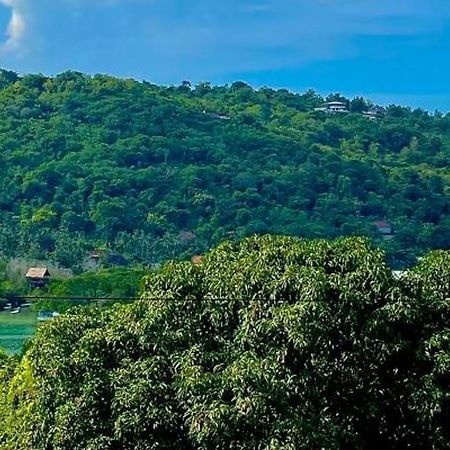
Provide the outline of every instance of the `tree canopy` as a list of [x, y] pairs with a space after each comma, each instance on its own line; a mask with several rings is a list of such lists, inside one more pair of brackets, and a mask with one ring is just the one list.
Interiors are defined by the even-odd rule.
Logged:
[[373, 248], [362, 238], [310, 241], [287, 237], [264, 236], [245, 239], [241, 242], [225, 242], [196, 262], [171, 262], [146, 278], [143, 298], [134, 304], [96, 311], [83, 309], [72, 311], [43, 327], [19, 363], [0, 358], [0, 445], [7, 449], [30, 448], [37, 450], [176, 449], [370, 449], [389, 448], [444, 449], [449, 447], [450, 389], [449, 383], [450, 253], [442, 251], [432, 253], [398, 279], [385, 262], [383, 252]]
[[[274, 233], [309, 238], [365, 235], [384, 247], [395, 266], [412, 265], [416, 256], [430, 249], [450, 249], [449, 197], [450, 117], [396, 106], [389, 107], [373, 121], [361, 114], [374, 106], [363, 98], [347, 99], [336, 93], [327, 98], [344, 100], [350, 109], [350, 114], [336, 115], [316, 111], [326, 100], [312, 91], [299, 95], [286, 90], [254, 89], [242, 82], [218, 87], [205, 83], [166, 87], [103, 75], [89, 76], [73, 71], [50, 77], [39, 75], [19, 76], [11, 72], [0, 71], [0, 256], [51, 259], [69, 268], [79, 268], [86, 251], [103, 245], [122, 255], [129, 261], [148, 264], [202, 253], [225, 238], [240, 238], [257, 233]], [[373, 224], [378, 220], [388, 220], [394, 232], [394, 239], [384, 242]]]

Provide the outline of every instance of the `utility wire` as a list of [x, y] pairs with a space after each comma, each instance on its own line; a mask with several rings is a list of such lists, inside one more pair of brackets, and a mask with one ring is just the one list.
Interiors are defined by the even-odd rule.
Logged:
[[[7, 300], [69, 300], [73, 301], [84, 300], [109, 300], [113, 301], [120, 300], [137, 300], [141, 297], [96, 297], [82, 296], [78, 297], [60, 296], [12, 296], [6, 295], [2, 297]], [[0, 294], [0, 299], [2, 296]]]
[[[101, 301], [134, 301], [142, 299], [145, 300], [172, 300], [176, 298], [172, 297], [148, 297], [144, 296], [132, 297], [107, 297], [71, 296], [17, 296], [1, 295], [0, 293], [0, 298], [7, 300], [56, 300], [79, 301], [85, 300], [92, 301], [98, 300]], [[264, 301], [269, 299], [274, 301], [279, 300], [293, 300], [293, 298], [287, 298], [283, 299], [283, 297], [273, 298], [269, 295], [265, 297], [213, 297], [201, 296], [204, 300], [219, 301], [240, 301], [259, 300]], [[316, 300], [306, 300], [305, 303], [318, 303], [320, 302], [327, 303], [329, 302]], [[197, 298], [187, 296], [184, 298], [194, 300]], [[184, 297], [178, 297], [179, 299]]]

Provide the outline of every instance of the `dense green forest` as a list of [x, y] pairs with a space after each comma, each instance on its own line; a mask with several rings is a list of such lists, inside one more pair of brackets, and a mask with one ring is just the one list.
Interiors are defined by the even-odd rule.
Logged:
[[[374, 121], [360, 113], [371, 106], [363, 99], [348, 100], [350, 114], [332, 115], [315, 110], [326, 100], [311, 91], [301, 95], [267, 88], [255, 90], [241, 82], [216, 88], [205, 82], [192, 87], [187, 81], [176, 87], [162, 87], [145, 82], [67, 72], [51, 78], [41, 75], [21, 76], [4, 70], [0, 74], [0, 258], [22, 257], [54, 261], [65, 267], [80, 271], [87, 251], [101, 247], [119, 256], [119, 262], [154, 264], [170, 258], [186, 258], [203, 252], [224, 239], [238, 239], [251, 234], [275, 233], [309, 238], [366, 235], [385, 248], [392, 266], [410, 266], [426, 249], [450, 249], [450, 117], [391, 105]], [[387, 220], [394, 230], [394, 239], [383, 241], [372, 223]], [[337, 94], [328, 99], [342, 99]]]
[[368, 450], [389, 449], [446, 450], [450, 444], [450, 330], [450, 252], [437, 251], [428, 255], [400, 278], [395, 278], [382, 253], [362, 238], [342, 238], [335, 241], [305, 241], [290, 237], [252, 237], [240, 242], [225, 242], [204, 257], [200, 263], [172, 262], [147, 277], [142, 299], [130, 305], [117, 305], [111, 309], [76, 309], [41, 327], [23, 358], [0, 356], [0, 443], [1, 449], [66, 450], [208, 450], [213, 449], [260, 450]]

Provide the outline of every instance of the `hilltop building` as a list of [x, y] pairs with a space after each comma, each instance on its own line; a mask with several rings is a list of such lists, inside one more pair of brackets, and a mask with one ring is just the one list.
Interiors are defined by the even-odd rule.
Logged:
[[368, 110], [370, 111], [366, 111], [362, 112], [363, 115], [370, 120], [376, 120], [378, 118], [378, 114], [376, 112], [372, 111]]
[[326, 104], [326, 108], [328, 112], [335, 113], [346, 113], [349, 111], [348, 108], [347, 103], [339, 101], [331, 101]]
[[314, 109], [317, 111], [322, 111], [331, 114], [348, 113], [349, 111], [348, 106], [346, 102], [336, 101], [331, 101], [326, 103], [324, 107], [316, 108]]
[[375, 120], [379, 118], [385, 111], [385, 109], [379, 106], [372, 106], [371, 108], [366, 111], [362, 112], [362, 114], [370, 120]]

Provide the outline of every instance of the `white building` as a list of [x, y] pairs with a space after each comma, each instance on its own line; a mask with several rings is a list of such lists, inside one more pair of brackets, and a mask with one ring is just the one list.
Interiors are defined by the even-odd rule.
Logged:
[[378, 113], [374, 111], [370, 110], [368, 111], [366, 111], [362, 112], [363, 115], [370, 120], [376, 120], [378, 117]]
[[344, 113], [348, 112], [348, 108], [346, 103], [338, 101], [329, 101], [331, 102], [327, 102], [326, 107], [327, 111], [334, 113]]

